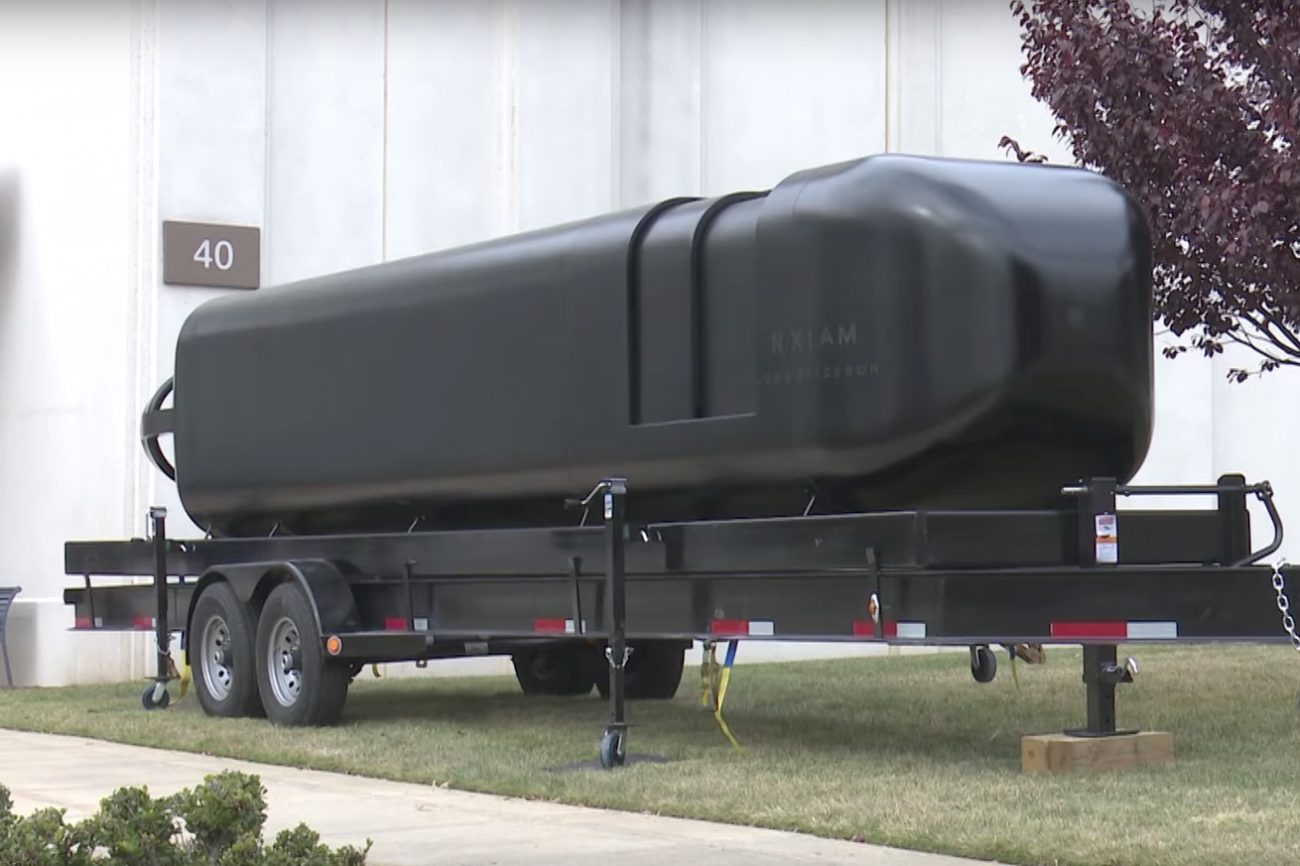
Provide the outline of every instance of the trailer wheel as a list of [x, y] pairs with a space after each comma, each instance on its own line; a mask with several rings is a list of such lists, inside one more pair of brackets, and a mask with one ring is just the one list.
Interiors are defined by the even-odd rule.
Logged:
[[597, 678], [589, 657], [590, 649], [579, 646], [554, 645], [537, 649], [514, 653], [512, 659], [517, 679], [525, 696], [579, 696], [588, 694]]
[[[631, 651], [625, 670], [625, 698], [632, 700], [666, 700], [675, 697], [682, 677], [685, 651], [681, 644], [673, 642], [635, 642], [630, 644]], [[608, 668], [602, 655], [601, 660], [601, 673], [596, 678], [597, 689], [603, 699], [609, 699], [609, 683]]]
[[144, 709], [148, 711], [156, 709], [166, 709], [170, 703], [170, 694], [164, 689], [159, 697], [155, 700], [155, 684], [151, 684], [145, 687], [141, 697], [141, 702]]
[[304, 590], [297, 583], [284, 583], [274, 589], [264, 604], [258, 624], [256, 642], [257, 687], [267, 716], [274, 724], [289, 726], [332, 725], [341, 717], [351, 676], [348, 665], [326, 656], [311, 604]]
[[987, 645], [970, 646], [970, 664], [972, 676], [976, 682], [984, 684], [992, 682], [996, 676], [997, 670], [997, 660], [993, 652]]
[[190, 647], [191, 656], [196, 659], [194, 680], [196, 693], [200, 704], [207, 715], [218, 717], [235, 717], [260, 715], [262, 709], [257, 686], [254, 659], [255, 622], [249, 607], [240, 601], [227, 583], [216, 583], [207, 587], [196, 602], [191, 623], [191, 633], [195, 642]]
[[600, 764], [605, 769], [611, 769], [625, 765], [625, 732], [617, 729], [605, 730], [600, 745]]

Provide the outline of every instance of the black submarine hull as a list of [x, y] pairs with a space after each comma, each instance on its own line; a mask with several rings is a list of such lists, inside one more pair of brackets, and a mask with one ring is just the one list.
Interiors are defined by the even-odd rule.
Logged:
[[885, 508], [1033, 506], [1055, 502], [1061, 486], [1086, 477], [1130, 478], [1144, 461], [1152, 426], [1151, 262], [1148, 227], [1130, 196], [1100, 175], [1072, 168], [883, 155], [800, 172], [765, 192], [671, 201], [524, 234], [209, 301], [190, 314], [178, 337], [175, 366], [174, 449], [179, 497], [195, 522], [219, 535], [330, 532], [571, 522], [561, 502], [610, 474], [628, 478], [633, 519], [664, 520]]

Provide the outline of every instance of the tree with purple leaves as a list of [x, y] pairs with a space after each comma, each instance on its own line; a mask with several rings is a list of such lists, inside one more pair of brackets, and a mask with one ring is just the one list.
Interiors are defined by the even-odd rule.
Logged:
[[[1125, 0], [1012, 0], [1010, 5], [1019, 22], [1026, 61], [1021, 71], [1057, 119], [1056, 131], [1081, 165], [1100, 172], [1126, 187], [1142, 206], [1154, 232], [1155, 315], [1177, 340], [1163, 352], [1171, 357], [1192, 349], [1214, 356], [1232, 342], [1255, 353], [1251, 368], [1235, 368], [1228, 374], [1235, 382], [1283, 366], [1300, 366], [1300, 156], [1295, 150], [1300, 129], [1300, 8], [1294, 0], [1157, 0], [1152, 11], [1141, 11]], [[1043, 161], [1011, 138], [1002, 139], [1021, 161]]]

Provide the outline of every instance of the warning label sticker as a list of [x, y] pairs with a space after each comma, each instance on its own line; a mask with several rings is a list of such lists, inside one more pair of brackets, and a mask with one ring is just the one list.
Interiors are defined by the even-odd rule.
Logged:
[[1101, 514], [1095, 516], [1095, 561], [1099, 564], [1118, 564], [1118, 528], [1116, 514]]

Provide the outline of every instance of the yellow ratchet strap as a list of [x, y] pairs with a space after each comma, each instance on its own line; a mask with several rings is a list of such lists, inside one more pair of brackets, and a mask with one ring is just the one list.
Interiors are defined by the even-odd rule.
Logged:
[[187, 692], [192, 678], [190, 665], [187, 660], [182, 668], [178, 672], [176, 664], [170, 653], [167, 656], [168, 679], [179, 679], [180, 683], [180, 688], [177, 700], [183, 698]]
[[701, 706], [711, 711], [716, 705], [716, 698], [720, 669], [716, 655], [716, 641], [706, 641], [703, 646], [703, 656], [700, 671], [700, 692]]
[[729, 641], [725, 660], [720, 667], [716, 657], [716, 642], [707, 642], [704, 647], [705, 655], [701, 670], [702, 684], [702, 702], [705, 707], [710, 708], [721, 731], [736, 751], [744, 751], [723, 717], [725, 699], [739, 641]]

